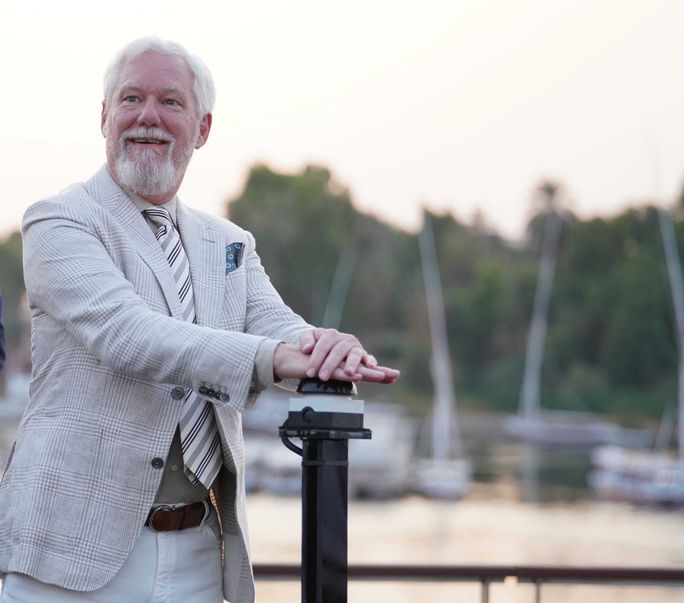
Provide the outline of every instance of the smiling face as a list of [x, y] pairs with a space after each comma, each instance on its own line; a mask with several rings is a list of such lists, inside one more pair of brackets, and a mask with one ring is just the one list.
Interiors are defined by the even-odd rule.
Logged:
[[211, 113], [199, 118], [193, 90], [193, 73], [181, 57], [148, 51], [126, 63], [111, 97], [103, 103], [101, 127], [106, 139], [106, 151], [108, 167], [115, 180], [152, 203], [161, 204], [171, 199], [177, 192], [194, 149], [199, 148], [206, 142], [211, 125]]

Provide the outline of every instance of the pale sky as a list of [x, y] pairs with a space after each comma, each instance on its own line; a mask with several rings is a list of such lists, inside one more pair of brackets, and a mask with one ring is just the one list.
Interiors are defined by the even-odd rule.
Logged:
[[572, 209], [582, 215], [608, 214], [657, 193], [665, 202], [675, 197], [684, 183], [684, 8], [683, 0], [349, 0], [151, 1], [3, 0], [0, 4], [0, 46], [4, 95], [0, 95], [0, 173], [4, 194], [0, 209], [0, 235], [16, 228], [27, 205], [93, 174], [104, 161], [104, 143], [99, 130], [102, 74], [112, 55], [130, 39], [149, 34], [176, 40], [204, 59], [216, 77], [217, 94], [213, 129], [207, 145], [196, 153], [179, 194], [186, 204], [221, 215], [224, 200], [239, 193], [250, 165], [262, 161], [279, 170], [296, 171], [309, 162], [327, 166], [350, 191], [357, 206], [401, 227], [416, 228], [422, 204], [470, 220], [477, 209], [501, 234], [518, 239], [529, 216], [531, 191], [543, 176], [561, 180], [570, 192]]

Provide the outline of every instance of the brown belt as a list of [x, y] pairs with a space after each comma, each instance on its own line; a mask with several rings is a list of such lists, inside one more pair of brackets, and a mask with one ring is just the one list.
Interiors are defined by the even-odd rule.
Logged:
[[153, 507], [148, 515], [145, 524], [153, 530], [162, 532], [182, 530], [199, 526], [209, 514], [210, 504], [208, 501], [204, 501], [183, 505], [161, 505]]

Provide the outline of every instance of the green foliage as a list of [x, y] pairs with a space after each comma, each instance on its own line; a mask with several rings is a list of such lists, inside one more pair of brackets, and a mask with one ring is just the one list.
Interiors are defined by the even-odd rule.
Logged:
[[[323, 168], [309, 167], [299, 176], [277, 174], [262, 165], [252, 169], [241, 198], [229, 206], [229, 218], [258, 235], [259, 253], [266, 268], [278, 266], [277, 273], [287, 277], [278, 279], [278, 289], [283, 298], [309, 321], [320, 322], [335, 264], [355, 218], [348, 193], [333, 182], [329, 172]], [[309, 257], [313, 251], [315, 258]]]
[[[340, 329], [356, 333], [382, 362], [402, 369], [402, 378], [394, 388], [369, 388], [373, 395], [390, 397], [418, 413], [431, 401], [430, 340], [417, 238], [354, 209], [349, 192], [325, 168], [312, 166], [294, 174], [280, 174], [262, 165], [252, 168], [242, 193], [228, 204], [230, 218], [254, 233], [264, 266], [284, 300], [313, 324], [320, 324], [328, 304], [336, 270], [346, 264], [351, 267], [351, 279], [343, 300]], [[637, 417], [657, 417], [676, 397], [677, 350], [673, 309], [655, 208], [645, 205], [610, 218], [584, 220], [565, 214], [551, 302], [542, 376], [542, 399], [545, 407], [607, 412], [627, 420]], [[449, 342], [455, 371], [455, 386], [459, 399], [474, 407], [512, 411], [517, 407], [542, 240], [548, 213], [563, 193], [554, 183], [543, 182], [534, 194], [536, 213], [530, 220], [526, 244], [514, 246], [479, 224], [465, 225], [450, 215], [431, 215], [445, 302]], [[19, 232], [0, 241], [0, 285], [5, 301], [5, 322], [9, 346], [16, 346], [26, 328], [19, 311], [24, 293]], [[675, 224], [680, 248], [684, 253], [684, 195], [675, 208]]]
[[[670, 295], [655, 211], [650, 206], [627, 210], [613, 218], [582, 221], [570, 214], [565, 214], [550, 311], [543, 370], [542, 398], [545, 406], [656, 417], [673, 394], [677, 357]], [[328, 170], [311, 166], [297, 174], [279, 174], [264, 166], [253, 167], [241, 196], [229, 203], [230, 217], [255, 234], [264, 265], [284, 299], [309, 320], [319, 324], [331, 289], [337, 264], [352, 245], [357, 253], [340, 328], [358, 334], [383, 361], [401, 368], [404, 374], [391, 395], [417, 411], [431, 400], [432, 386], [429, 367], [430, 343], [417, 239], [353, 209], [348, 191], [335, 182]], [[533, 202], [537, 212], [530, 221], [526, 245], [514, 246], [479, 225], [464, 225], [450, 215], [431, 215], [444, 294], [449, 340], [459, 397], [476, 406], [512, 410], [517, 406], [540, 253], [548, 211], [558, 211], [563, 192], [561, 186], [545, 180], [536, 190]], [[676, 225], [684, 241], [684, 222]]]

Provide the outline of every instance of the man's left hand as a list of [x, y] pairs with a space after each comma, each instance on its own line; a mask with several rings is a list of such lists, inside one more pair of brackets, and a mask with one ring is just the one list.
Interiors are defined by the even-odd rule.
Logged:
[[388, 384], [394, 383], [398, 378], [400, 374], [398, 370], [379, 366], [375, 357], [368, 353], [356, 337], [350, 334], [341, 333], [335, 329], [316, 328], [303, 332], [300, 336], [300, 348], [303, 353], [310, 355], [306, 373], [308, 377], [317, 377], [324, 381], [329, 379], [337, 367], [343, 365], [345, 375], [351, 380], [358, 381], [362, 380]]

